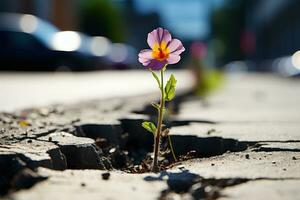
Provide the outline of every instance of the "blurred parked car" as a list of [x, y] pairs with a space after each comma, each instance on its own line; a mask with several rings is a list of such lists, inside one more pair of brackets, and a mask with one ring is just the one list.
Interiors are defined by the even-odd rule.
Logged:
[[81, 33], [72, 31], [60, 31], [55, 27], [49, 23], [32, 15], [23, 14], [1, 13], [0, 16], [0, 70], [36, 70], [40, 71], [47, 70], [55, 70], [59, 68], [66, 68], [72, 70], [87, 70], [103, 68], [110, 68], [109, 59], [105, 57], [108, 48], [109, 42], [101, 37], [91, 38]]

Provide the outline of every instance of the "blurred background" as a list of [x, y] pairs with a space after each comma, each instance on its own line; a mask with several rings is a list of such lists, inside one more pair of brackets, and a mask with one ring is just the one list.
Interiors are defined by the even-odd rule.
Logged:
[[300, 1], [294, 0], [275, 0], [269, 1], [259, 0], [149, 0], [12, 0], [0, 0], [0, 70], [69, 70], [76, 71], [110, 69], [141, 69], [141, 65], [137, 61], [137, 54], [139, 50], [147, 47], [146, 40], [147, 33], [159, 26], [169, 29], [174, 36], [182, 40], [187, 50], [183, 56], [183, 61], [174, 68], [195, 67], [200, 61], [202, 66], [196, 67], [221, 69], [232, 71], [242, 70], [251, 71], [274, 71], [286, 76], [298, 74], [300, 69], [300, 55], [297, 51], [300, 46]]
[[[138, 52], [142, 49], [149, 48], [146, 41], [148, 33], [159, 26], [170, 30], [173, 37], [182, 40], [186, 49], [179, 63], [168, 67], [190, 74], [181, 76], [176, 72], [176, 76], [180, 82], [179, 87], [186, 87], [193, 83], [194, 92], [198, 95], [205, 97], [225, 82], [224, 74], [228, 72], [270, 72], [283, 77], [298, 77], [300, 73], [300, 0], [294, 0], [154, 0], [0, 0], [0, 110], [11, 110], [30, 106], [45, 105], [56, 102], [67, 102], [95, 98], [104, 98], [141, 93], [150, 90], [152, 78], [138, 61]], [[158, 90], [153, 83], [153, 91]]]

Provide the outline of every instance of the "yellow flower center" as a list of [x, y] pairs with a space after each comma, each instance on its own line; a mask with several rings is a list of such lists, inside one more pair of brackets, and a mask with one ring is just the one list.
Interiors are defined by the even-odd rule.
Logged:
[[167, 59], [169, 57], [170, 51], [167, 47], [167, 46], [166, 42], [162, 41], [159, 45], [159, 43], [155, 43], [152, 50], [152, 57], [157, 60], [159, 61], [163, 61]]

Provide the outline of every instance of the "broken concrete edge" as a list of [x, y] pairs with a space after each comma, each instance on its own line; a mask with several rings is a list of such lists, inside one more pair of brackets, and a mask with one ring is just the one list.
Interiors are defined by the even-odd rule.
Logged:
[[[147, 144], [144, 146], [151, 146], [152, 139], [149, 139], [150, 135], [148, 133], [144, 134], [143, 131], [144, 131], [140, 126], [142, 121], [141, 116], [145, 118], [148, 116], [140, 115], [135, 115], [134, 117], [121, 119], [114, 124], [94, 124], [75, 123], [73, 128], [77, 129], [74, 134], [79, 136], [88, 137], [94, 138], [101, 137], [108, 139], [110, 143], [114, 143], [119, 145], [120, 139], [119, 141], [120, 135], [124, 132], [130, 132], [132, 137], [137, 139], [142, 145]], [[54, 132], [56, 131], [53, 128], [49, 130], [36, 133], [32, 136], [26, 135], [21, 139], [32, 138], [27, 140], [28, 142], [34, 140], [34, 139], [46, 141], [50, 141], [59, 146], [61, 150], [57, 152], [56, 149], [54, 149], [48, 152], [53, 161], [48, 166], [49, 168], [58, 169], [66, 169], [66, 159], [68, 159], [71, 164], [69, 157], [64, 154], [68, 154], [66, 149], [72, 148], [66, 144], [58, 144], [59, 140], [53, 140], [53, 137], [59, 133]], [[247, 147], [247, 143], [240, 142], [230, 139], [225, 139], [225, 140], [220, 137], [214, 137], [216, 138], [203, 139], [208, 141], [202, 142], [200, 144], [212, 144], [209, 141], [220, 143], [216, 145], [197, 145], [197, 147], [191, 146], [191, 148], [184, 150], [177, 150], [180, 152], [184, 152], [186, 153], [194, 149], [198, 149], [199, 146], [203, 149], [199, 151], [205, 154], [205, 150], [209, 152], [215, 152], [215, 150], [209, 150], [209, 148], [202, 148], [202, 147], [206, 146], [223, 147], [224, 145], [231, 149], [222, 150], [217, 150], [217, 155], [224, 152], [229, 151], [238, 151], [243, 150]], [[182, 142], [186, 143], [186, 140], [190, 137], [191, 140], [199, 138], [199, 140], [204, 140], [196, 136], [181, 136], [173, 135], [172, 138], [176, 144]], [[99, 160], [95, 159], [91, 160], [96, 160], [93, 166], [89, 165], [87, 168], [103, 168], [103, 164], [99, 166]], [[93, 157], [97, 157], [97, 150], [91, 146], [91, 150]], [[72, 165], [68, 168], [86, 168], [77, 165]], [[90, 146], [96, 142], [93, 140], [89, 140]], [[62, 134], [62, 140], [68, 133]], [[56, 159], [56, 154], [60, 155], [60, 159]], [[74, 156], [76, 151], [72, 150]], [[80, 138], [81, 143], [84, 139]], [[177, 146], [186, 146], [178, 144]], [[205, 156], [213, 156], [208, 154]], [[137, 133], [133, 135], [133, 133]], [[75, 148], [79, 148], [78, 146]]]
[[[44, 135], [40, 137], [22, 140], [21, 145], [21, 155], [26, 157], [24, 167], [27, 168], [27, 165], [34, 169], [37, 167], [44, 167], [57, 170], [74, 169], [106, 169], [105, 165], [101, 161], [101, 149], [96, 148], [94, 139], [79, 137], [75, 136], [72, 134], [64, 132], [50, 132], [49, 135]], [[218, 148], [229, 147], [234, 143], [233, 148], [239, 147], [236, 149], [230, 149], [234, 151], [244, 150], [248, 146], [237, 147], [238, 142], [237, 141], [225, 139], [223, 143], [222, 138], [211, 138], [207, 142], [205, 138], [197, 138], [196, 136], [177, 136], [175, 135], [173, 139], [176, 145], [179, 142], [186, 142], [190, 143], [196, 139], [199, 139], [200, 143], [202, 144], [206, 143]], [[207, 147], [206, 145], [193, 146], [192, 144], [191, 149], [184, 149], [186, 150], [179, 149], [177, 150], [185, 153], [199, 147], [211, 151], [216, 151]], [[226, 153], [229, 149], [220, 149], [215, 153], [218, 154]], [[44, 143], [52, 146], [47, 148], [41, 148]], [[118, 135], [122, 133], [122, 131], [118, 131], [110, 133]], [[22, 149], [27, 145], [31, 151], [26, 151], [26, 149]], [[137, 139], [143, 138], [140, 133]], [[137, 131], [136, 126], [133, 126], [134, 131]], [[107, 131], [107, 125], [104, 125], [105, 130]], [[98, 131], [102, 132], [100, 126], [98, 126], [99, 130]], [[136, 121], [141, 119], [134, 119], [134, 125]], [[19, 154], [11, 155], [13, 158]], [[209, 152], [206, 156], [212, 156]], [[38, 157], [43, 155], [43, 159]], [[132, 130], [126, 130], [132, 133]], [[9, 145], [6, 147], [15, 147]], [[147, 132], [146, 134], [150, 136]], [[152, 140], [147, 140], [148, 142]]]
[[[182, 146], [179, 142], [190, 143], [193, 141], [197, 140], [202, 149], [210, 150], [208, 147], [220, 148], [216, 151], [221, 154], [225, 153], [229, 151], [233, 152], [238, 151], [243, 151], [249, 148], [247, 142], [240, 142], [236, 140], [226, 138], [225, 139], [218, 137], [212, 137], [204, 138], [196, 136], [186, 136], [174, 135], [172, 137], [176, 144], [176, 146]], [[203, 191], [204, 185], [201, 183], [207, 181], [209, 182], [214, 180], [220, 182], [224, 181], [229, 183], [233, 181], [234, 183], [238, 184], [250, 181], [259, 180], [285, 180], [287, 179], [261, 177], [259, 178], [250, 179], [246, 177], [232, 178], [222, 178], [224, 179], [216, 178], [202, 178], [202, 182], [195, 182], [195, 183], [191, 185], [177, 186], [182, 189], [176, 189], [178, 181], [171, 179], [167, 181], [169, 188], [165, 190], [161, 195], [168, 195], [173, 192], [178, 193], [182, 193], [183, 191], [187, 191], [187, 193], [194, 195], [200, 195], [197, 193]], [[64, 141], [66, 141], [67, 150], [70, 143], [70, 138], [77, 138], [74, 140], [82, 140], [82, 144], [77, 145], [76, 149], [79, 145], [79, 151], [80, 151], [81, 146], [85, 151], [88, 143], [88, 147], [96, 142], [93, 139], [78, 137], [65, 132], [51, 133], [50, 132], [49, 136], [44, 136], [35, 139], [31, 139], [30, 145], [34, 146], [35, 142], [49, 142], [49, 138], [52, 137], [51, 142], [59, 146], [57, 147], [63, 147]], [[62, 159], [58, 161], [61, 162], [65, 158], [66, 160], [66, 154], [64, 150], [60, 151], [58, 148], [59, 151], [55, 153], [52, 152], [53, 156], [49, 151], [45, 152], [50, 154], [51, 159], [57, 157], [57, 153], [61, 153]], [[171, 169], [160, 173], [158, 176], [167, 176], [164, 174], [170, 174], [174, 178], [178, 178], [176, 175], [175, 177], [171, 174], [179, 173], [177, 174], [186, 173], [183, 171], [175, 172]], [[217, 188], [213, 189], [210, 195], [214, 196], [216, 195], [218, 196], [222, 190], [223, 187], [216, 186]], [[51, 168], [48, 162], [40, 161], [36, 162], [34, 166], [39, 166]], [[157, 180], [157, 174], [149, 174], [147, 180], [151, 177]], [[14, 181], [17, 189], [21, 189], [18, 184], [18, 182]], [[84, 160], [86, 155], [84, 152], [83, 157], [78, 160]], [[81, 169], [84, 167], [73, 167], [73, 169]], [[70, 150], [76, 155], [80, 155], [78, 152], [74, 153], [74, 150]], [[100, 156], [99, 155], [93, 154], [96, 159]], [[36, 183], [44, 178], [39, 179], [33, 179], [39, 181], [33, 182]], [[192, 144], [189, 148], [193, 149], [195, 148]], [[246, 154], [244, 159], [250, 159], [246, 156], [250, 154]], [[88, 166], [87, 166], [83, 168], [94, 169]], [[226, 146], [232, 148], [227, 151]], [[63, 165], [61, 169], [63, 169], [67, 166]], [[29, 142], [24, 139], [23, 143]], [[181, 180], [179, 180], [179, 185], [181, 184]], [[190, 151], [188, 150], [179, 150], [182, 151]], [[189, 189], [183, 189], [180, 187], [187, 188]], [[225, 149], [225, 150], [222, 150], [221, 147]], [[24, 185], [28, 188], [27, 184]], [[252, 142], [249, 147], [254, 147], [251, 146]], [[211, 187], [216, 187], [214, 186], [208, 186]], [[215, 151], [214, 149], [210, 151]], [[212, 154], [208, 156], [213, 156]], [[13, 180], [18, 180], [17, 178]], [[166, 180], [165, 178], [161, 180]], [[224, 187], [229, 187], [229, 185]], [[33, 184], [29, 184], [32, 186]]]
[[[59, 169], [63, 170], [69, 168], [86, 169], [84, 168], [98, 169], [100, 166], [97, 158], [101, 152], [101, 150], [95, 148], [96, 141], [93, 139], [84, 137], [80, 137], [66, 132], [55, 132], [45, 136], [23, 140], [19, 143], [10, 145], [0, 145], [0, 151], [3, 153], [8, 152], [24, 154], [31, 162], [41, 163], [43, 164], [36, 164], [53, 169]], [[171, 137], [173, 142], [176, 147], [175, 151], [179, 156], [195, 150], [202, 155], [200, 157], [206, 157], [223, 154], [223, 153], [230, 152], [243, 151], [252, 146], [257, 144], [253, 142], [242, 142], [232, 139], [224, 139], [220, 137], [212, 137], [204, 138], [193, 135], [184, 136], [182, 135], [172, 135]], [[105, 124], [103, 132], [102, 126], [98, 124], [97, 128], [99, 135], [95, 138], [100, 137], [110, 140], [107, 135], [116, 139], [109, 142], [116, 145], [120, 145], [120, 140], [117, 140], [123, 132], [118, 125], [117, 132], [113, 128], [109, 132]], [[152, 136], [148, 133], [139, 133], [132, 135], [132, 130], [126, 130], [134, 140], [137, 141], [143, 146], [147, 146], [151, 148], [151, 139], [146, 139], [142, 136]], [[95, 164], [87, 166], [75, 165], [67, 166], [66, 159], [70, 163], [74, 160], [78, 161], [87, 159], [85, 156], [91, 155], [93, 157], [86, 160], [95, 160]], [[134, 131], [138, 130], [133, 126]], [[189, 145], [181, 145], [183, 144], [191, 144]], [[99, 134], [102, 132], [106, 134]], [[74, 155], [76, 159], [73, 158]]]

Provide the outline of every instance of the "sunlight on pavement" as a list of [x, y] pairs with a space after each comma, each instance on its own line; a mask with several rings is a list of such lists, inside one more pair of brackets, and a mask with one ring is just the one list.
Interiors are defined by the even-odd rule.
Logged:
[[[27, 107], [36, 106], [40, 106], [58, 103], [72, 103], [80, 101], [95, 99], [103, 99], [117, 97], [123, 97], [137, 95], [147, 94], [155, 92], [159, 92], [150, 73], [146, 71], [128, 71], [124, 72], [112, 71], [105, 71], [103, 72], [69, 73], [35, 73], [31, 74], [17, 73], [1, 73], [0, 78], [0, 90], [1, 94], [0, 103], [0, 111], [11, 111]], [[178, 80], [178, 90], [191, 88], [193, 84], [193, 76], [187, 71], [172, 71], [167, 73], [167, 77], [173, 72]]]

